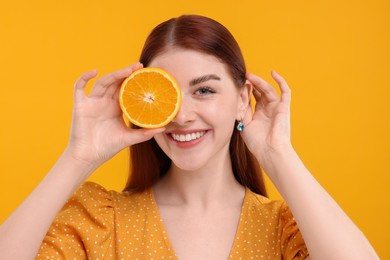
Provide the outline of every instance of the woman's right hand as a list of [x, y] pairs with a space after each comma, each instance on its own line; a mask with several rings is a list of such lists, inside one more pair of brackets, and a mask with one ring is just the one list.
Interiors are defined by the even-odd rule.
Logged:
[[97, 80], [92, 89], [89, 95], [85, 95], [85, 87], [90, 79], [94, 78], [97, 74], [96, 70], [87, 72], [81, 75], [75, 84], [74, 91], [74, 103], [72, 124], [70, 138], [68, 146], [66, 150], [73, 158], [81, 162], [97, 167], [123, 149], [128, 146], [151, 139], [156, 134], [162, 132], [165, 128], [151, 129], [133, 129], [128, 127], [124, 122], [122, 116], [122, 112], [119, 105], [119, 95], [120, 87], [125, 78], [138, 69], [142, 68], [142, 64], [138, 63], [106, 75]]

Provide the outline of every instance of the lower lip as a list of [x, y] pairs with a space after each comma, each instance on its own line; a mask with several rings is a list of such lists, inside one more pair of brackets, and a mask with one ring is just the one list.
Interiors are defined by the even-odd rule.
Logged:
[[191, 148], [195, 146], [204, 140], [205, 136], [207, 135], [209, 131], [206, 131], [203, 136], [200, 136], [202, 137], [190, 141], [186, 141], [182, 142], [174, 140], [171, 134], [168, 135], [169, 139], [173, 142], [174, 142], [177, 147], [182, 148]]

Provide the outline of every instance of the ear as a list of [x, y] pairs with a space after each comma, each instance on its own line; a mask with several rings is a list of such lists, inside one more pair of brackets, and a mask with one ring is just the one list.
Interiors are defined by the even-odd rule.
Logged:
[[244, 116], [246, 111], [250, 105], [249, 103], [250, 101], [253, 88], [253, 86], [251, 82], [247, 80], [246, 81], [243, 87], [239, 88], [239, 95], [238, 99], [237, 115], [236, 119], [237, 121], [241, 120]]

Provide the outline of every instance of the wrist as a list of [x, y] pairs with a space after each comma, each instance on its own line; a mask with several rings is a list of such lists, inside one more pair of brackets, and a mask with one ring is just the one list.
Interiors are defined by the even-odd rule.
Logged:
[[98, 168], [99, 164], [98, 162], [94, 162], [86, 160], [83, 159], [79, 157], [78, 157], [68, 146], [63, 153], [60, 158], [60, 162], [61, 162], [69, 167], [72, 171], [74, 173], [85, 179], [87, 178]]
[[70, 142], [65, 149], [63, 155], [66, 156], [75, 161], [75, 163], [80, 164], [80, 166], [91, 167], [98, 167], [101, 163], [99, 157], [93, 146], [84, 145], [80, 144], [75, 144], [72, 142]]
[[262, 149], [258, 149], [254, 154], [258, 161], [263, 165], [271, 162], [275, 160], [278, 160], [286, 154], [296, 153], [291, 143], [289, 142], [285, 142], [287, 143], [280, 143], [277, 145], [264, 145], [261, 147], [266, 147]]
[[272, 179], [272, 176], [278, 174], [280, 166], [293, 160], [297, 157], [297, 155], [291, 143], [286, 143], [286, 144], [275, 146], [270, 147], [267, 149], [257, 152], [255, 156], [262, 167], [268, 176]]

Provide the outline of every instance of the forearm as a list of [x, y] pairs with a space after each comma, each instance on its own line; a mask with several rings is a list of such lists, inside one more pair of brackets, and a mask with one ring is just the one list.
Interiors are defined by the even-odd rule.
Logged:
[[73, 159], [69, 154], [65, 151], [47, 175], [29, 196], [4, 223], [0, 226], [0, 250], [1, 254], [4, 259], [34, 259], [42, 241], [52, 222], [67, 200], [71, 195], [93, 171], [95, 167]]
[[355, 225], [331, 197], [314, 178], [306, 168], [292, 147], [289, 147], [282, 152], [274, 151], [265, 158], [256, 157], [263, 163], [264, 169], [291, 209], [302, 233], [312, 259], [378, 259], [376, 253], [360, 230]]

